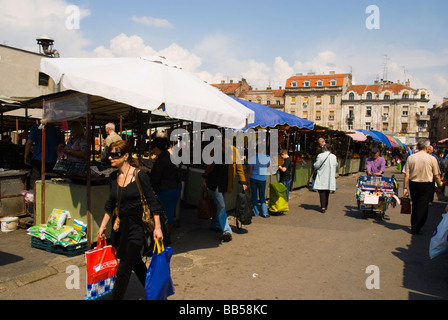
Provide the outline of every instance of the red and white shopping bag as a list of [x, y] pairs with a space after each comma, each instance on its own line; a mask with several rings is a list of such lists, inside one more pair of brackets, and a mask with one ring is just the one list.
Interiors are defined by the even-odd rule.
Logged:
[[111, 292], [112, 292], [114, 286], [118, 264], [118, 262], [115, 256], [115, 248], [107, 244], [105, 239], [98, 238], [97, 247], [94, 249], [90, 250], [85, 253], [86, 258], [87, 280], [87, 288], [84, 300], [94, 300]]

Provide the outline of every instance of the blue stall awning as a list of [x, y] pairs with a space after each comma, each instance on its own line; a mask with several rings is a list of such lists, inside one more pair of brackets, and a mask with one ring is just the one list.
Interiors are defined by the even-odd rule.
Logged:
[[249, 124], [247, 128], [254, 128], [258, 127], [263, 128], [274, 128], [277, 126], [285, 125], [302, 129], [314, 130], [314, 122], [307, 120], [285, 112], [268, 107], [268, 106], [248, 101], [234, 97], [231, 97], [256, 113], [254, 122]]
[[357, 129], [355, 130], [361, 132], [367, 136], [371, 136], [373, 140], [379, 141], [380, 142], [384, 144], [388, 147], [392, 147], [392, 145], [386, 135], [381, 132], [372, 130], [368, 131], [368, 130], [361, 129]]

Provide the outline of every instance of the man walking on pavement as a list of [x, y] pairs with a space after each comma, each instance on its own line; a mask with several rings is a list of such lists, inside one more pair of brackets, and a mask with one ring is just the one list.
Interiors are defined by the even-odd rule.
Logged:
[[419, 234], [427, 219], [429, 202], [431, 201], [431, 196], [434, 191], [432, 186], [435, 181], [440, 188], [442, 184], [439, 167], [436, 159], [431, 155], [429, 147], [431, 142], [427, 139], [420, 139], [417, 145], [418, 152], [408, 157], [405, 167], [403, 171], [405, 173], [404, 184], [404, 191], [403, 196], [407, 197], [410, 195], [412, 202], [411, 225], [411, 235]]

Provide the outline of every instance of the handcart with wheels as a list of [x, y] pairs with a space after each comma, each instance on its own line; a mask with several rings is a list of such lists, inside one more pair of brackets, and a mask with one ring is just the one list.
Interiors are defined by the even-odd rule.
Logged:
[[394, 176], [390, 177], [370, 176], [362, 176], [358, 179], [356, 195], [358, 209], [362, 210], [363, 216], [366, 219], [368, 212], [378, 214], [380, 219], [383, 220], [385, 215], [386, 210], [390, 207], [395, 207], [397, 202], [398, 184]]

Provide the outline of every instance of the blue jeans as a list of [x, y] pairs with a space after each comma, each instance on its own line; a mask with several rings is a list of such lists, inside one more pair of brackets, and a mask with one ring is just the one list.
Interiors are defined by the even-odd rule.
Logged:
[[292, 179], [290, 180], [284, 181], [280, 181], [280, 183], [284, 184], [287, 189], [286, 191], [286, 195], [288, 202], [289, 200], [289, 193]]
[[220, 227], [223, 233], [232, 233], [228, 220], [228, 217], [225, 208], [225, 202], [224, 193], [218, 191], [218, 186], [213, 192], [214, 197], [214, 201], [216, 208], [216, 213], [212, 219], [211, 226], [213, 228], [215, 228]]
[[180, 187], [176, 187], [176, 188], [164, 190], [157, 192], [157, 196], [158, 198], [165, 208], [165, 212], [167, 219], [167, 223], [170, 224], [174, 223], [174, 220], [176, 212], [178, 200], [180, 196], [181, 189]]
[[261, 215], [264, 216], [268, 215], [268, 210], [265, 197], [266, 181], [262, 181], [250, 178], [250, 183], [252, 194], [252, 202], [254, 209], [254, 214], [255, 216], [259, 216], [258, 200], [258, 196], [259, 196], [261, 207]]

